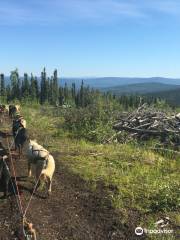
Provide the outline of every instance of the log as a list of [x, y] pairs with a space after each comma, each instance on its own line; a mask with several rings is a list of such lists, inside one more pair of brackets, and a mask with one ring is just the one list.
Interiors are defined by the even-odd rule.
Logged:
[[114, 129], [117, 130], [124, 130], [135, 133], [147, 134], [154, 135], [161, 135], [159, 136], [166, 134], [166, 132], [164, 131], [158, 131], [148, 130], [136, 128], [134, 128], [123, 126], [118, 126], [118, 128], [114, 126]]
[[147, 124], [139, 125], [138, 128], [140, 128], [147, 127], [151, 125], [151, 123], [145, 123]]

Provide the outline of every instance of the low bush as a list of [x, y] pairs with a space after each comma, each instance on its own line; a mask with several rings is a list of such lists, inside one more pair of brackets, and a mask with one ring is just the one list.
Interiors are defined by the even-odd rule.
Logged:
[[84, 138], [90, 141], [101, 143], [102, 142], [109, 136], [113, 134], [112, 126], [112, 122], [114, 118], [115, 114], [111, 109], [108, 109], [103, 106], [91, 105], [84, 108], [74, 108], [70, 109], [64, 113], [64, 119], [65, 119], [63, 127], [67, 130], [71, 132], [74, 137], [80, 138]]

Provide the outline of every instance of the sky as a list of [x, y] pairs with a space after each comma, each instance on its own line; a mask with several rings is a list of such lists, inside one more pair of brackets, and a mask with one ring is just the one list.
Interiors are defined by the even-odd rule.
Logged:
[[180, 0], [64, 0], [0, 0], [0, 71], [7, 75], [17, 67], [21, 75], [25, 72], [29, 73], [33, 73], [38, 76], [43, 68], [46, 67], [48, 74], [52, 74], [53, 70], [57, 67], [59, 76], [68, 77], [101, 77], [105, 76], [128, 77], [153, 77], [158, 76], [167, 77], [180, 78]]

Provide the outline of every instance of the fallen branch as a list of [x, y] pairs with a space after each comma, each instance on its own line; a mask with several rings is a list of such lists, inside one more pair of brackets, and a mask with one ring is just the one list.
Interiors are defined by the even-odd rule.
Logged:
[[119, 127], [118, 125], [118, 128], [115, 128], [115, 125], [114, 127], [115, 131], [116, 129], [120, 130], [124, 130], [135, 133], [147, 134], [154, 135], [158, 135], [162, 136], [160, 135], [165, 135], [166, 133], [166, 131], [158, 131], [148, 130], [144, 129], [134, 128], [123, 126]]

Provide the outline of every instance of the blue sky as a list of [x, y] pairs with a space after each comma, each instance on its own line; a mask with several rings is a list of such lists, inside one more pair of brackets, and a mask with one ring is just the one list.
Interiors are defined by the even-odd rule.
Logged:
[[25, 72], [33, 72], [37, 76], [45, 65], [49, 74], [57, 67], [60, 76], [78, 77], [87, 76], [115, 76], [144, 77], [159, 76], [180, 78], [180, 0], [65, 0], [0, 0], [0, 72], [7, 74], [17, 67], [21, 74]]

